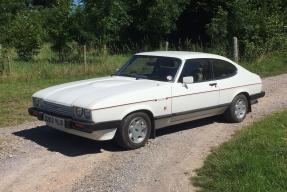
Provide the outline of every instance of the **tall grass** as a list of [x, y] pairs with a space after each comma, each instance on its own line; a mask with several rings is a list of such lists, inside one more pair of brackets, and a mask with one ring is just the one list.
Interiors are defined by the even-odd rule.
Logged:
[[61, 63], [35, 62], [30, 62], [14, 61], [11, 65], [11, 72], [7, 75], [1, 77], [2, 80], [23, 80], [25, 81], [39, 79], [43, 79], [60, 78], [68, 76], [72, 76], [95, 75], [99, 76], [113, 73], [116, 68], [117, 68], [127, 60], [127, 56], [123, 55], [117, 55], [113, 56], [108, 56], [103, 62], [96, 57], [94, 63], [88, 63], [86, 69], [83, 64]]
[[80, 57], [80, 60], [65, 62], [59, 62], [55, 53], [50, 50], [47, 46], [44, 46], [41, 51], [39, 55], [32, 61], [26, 62], [19, 60], [12, 52], [11, 70], [9, 74], [5, 74], [0, 77], [1, 81], [12, 81], [10, 80], [24, 81], [46, 79], [65, 78], [71, 76], [100, 76], [110, 74], [112, 74], [116, 68], [117, 68], [127, 60], [129, 56], [127, 55], [99, 55], [94, 52], [87, 52], [87, 63], [86, 67]]
[[251, 61], [244, 61], [240, 64], [244, 67], [255, 73], [261, 75], [259, 76], [264, 77], [276, 75], [287, 73], [287, 53], [281, 52], [272, 52], [274, 53], [269, 53], [261, 56]]

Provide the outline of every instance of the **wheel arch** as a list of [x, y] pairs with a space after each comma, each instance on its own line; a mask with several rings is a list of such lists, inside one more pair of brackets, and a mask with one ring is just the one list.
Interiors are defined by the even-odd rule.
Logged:
[[137, 110], [133, 110], [129, 112], [123, 116], [122, 120], [128, 116], [129, 115], [134, 113], [141, 112], [146, 113], [149, 117], [151, 121], [151, 133], [150, 138], [155, 138], [155, 128], [154, 115], [152, 111], [148, 109], [135, 109]]

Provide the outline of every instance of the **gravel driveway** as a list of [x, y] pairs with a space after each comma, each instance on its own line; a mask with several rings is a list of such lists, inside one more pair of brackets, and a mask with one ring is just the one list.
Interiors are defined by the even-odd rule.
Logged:
[[259, 103], [253, 106], [253, 112], [249, 114], [244, 122], [239, 124], [227, 124], [219, 117], [215, 117], [162, 129], [157, 131], [158, 138], [152, 140], [143, 148], [132, 151], [122, 151], [111, 142], [97, 142], [70, 135], [47, 128], [40, 122], [27, 123], [16, 127], [0, 128], [0, 191], [6, 192], [14, 191], [111, 191], [131, 192], [136, 191], [142, 192], [151, 191], [178, 191], [182, 192], [195, 190], [190, 183], [189, 179], [196, 169], [203, 165], [203, 161], [213, 148], [228, 140], [236, 131], [270, 113], [287, 108], [287, 74], [264, 79], [264, 88], [267, 94]]

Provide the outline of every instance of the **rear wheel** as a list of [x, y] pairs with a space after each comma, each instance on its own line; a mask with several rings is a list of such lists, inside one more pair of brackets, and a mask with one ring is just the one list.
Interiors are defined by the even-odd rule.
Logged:
[[141, 112], [137, 112], [129, 115], [123, 119], [120, 129], [118, 129], [116, 136], [116, 142], [122, 147], [126, 149], [134, 149], [139, 148], [145, 145], [150, 135], [151, 131], [151, 121], [149, 117], [146, 113]]
[[228, 109], [226, 110], [225, 115], [226, 120], [230, 122], [235, 123], [242, 122], [245, 118], [248, 111], [248, 101], [245, 95], [241, 94], [235, 97], [232, 102]]

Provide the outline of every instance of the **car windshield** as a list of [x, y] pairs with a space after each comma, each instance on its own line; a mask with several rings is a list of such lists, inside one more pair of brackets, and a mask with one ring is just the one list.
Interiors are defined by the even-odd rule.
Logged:
[[152, 56], [135, 55], [121, 68], [119, 70], [115, 75], [120, 76], [135, 77], [133, 78], [140, 79], [146, 79], [169, 82], [173, 82], [181, 63], [181, 60], [177, 58], [166, 57]]

